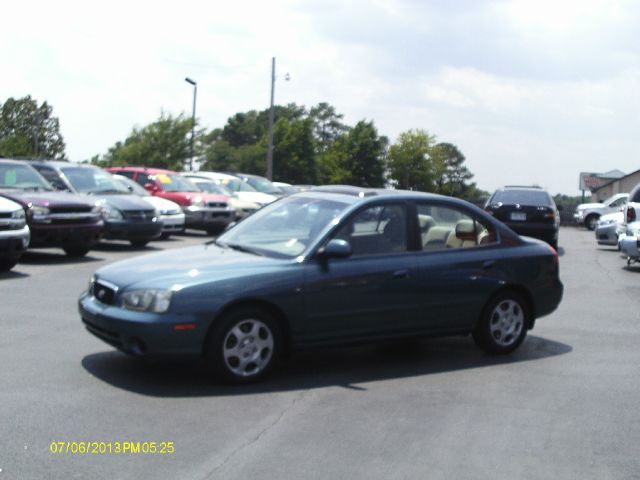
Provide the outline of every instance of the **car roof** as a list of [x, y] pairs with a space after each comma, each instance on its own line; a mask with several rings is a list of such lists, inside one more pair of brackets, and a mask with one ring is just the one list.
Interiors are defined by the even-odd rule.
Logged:
[[53, 167], [57, 169], [61, 169], [65, 167], [82, 168], [87, 168], [98, 169], [100, 168], [94, 165], [66, 161], [52, 160], [30, 160], [29, 163], [39, 165], [45, 165]]
[[145, 172], [151, 174], [175, 174], [180, 173], [172, 170], [151, 167], [137, 166], [120, 166], [116, 167], [108, 167], [108, 170], [112, 169], [115, 171], [126, 171], [124, 170], [139, 172]]

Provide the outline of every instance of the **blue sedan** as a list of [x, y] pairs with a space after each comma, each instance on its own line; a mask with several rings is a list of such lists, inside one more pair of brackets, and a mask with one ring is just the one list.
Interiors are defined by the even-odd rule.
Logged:
[[557, 252], [543, 242], [518, 235], [480, 209], [462, 200], [424, 193], [331, 186], [295, 194], [268, 205], [207, 244], [143, 256], [111, 264], [98, 270], [78, 302], [82, 320], [88, 331], [122, 351], [140, 357], [202, 357], [215, 376], [237, 383], [251, 383], [266, 375], [280, 355], [293, 349], [332, 344], [372, 342], [401, 337], [470, 334], [480, 347], [496, 355], [511, 352], [521, 344], [537, 318], [555, 311], [562, 298]]

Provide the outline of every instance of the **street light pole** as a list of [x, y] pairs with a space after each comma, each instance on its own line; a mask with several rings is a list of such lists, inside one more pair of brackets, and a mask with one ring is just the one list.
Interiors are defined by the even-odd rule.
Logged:
[[270, 106], [268, 120], [268, 139], [267, 162], [267, 178], [271, 181], [273, 178], [273, 134], [274, 112], [274, 98], [275, 76], [275, 57], [272, 57], [272, 64], [271, 87]]
[[190, 152], [189, 171], [193, 171], [194, 151], [195, 126], [196, 110], [197, 83], [193, 80], [186, 76], [185, 81], [190, 84], [194, 87], [193, 92], [193, 97], [192, 120], [192, 126], [190, 146]]

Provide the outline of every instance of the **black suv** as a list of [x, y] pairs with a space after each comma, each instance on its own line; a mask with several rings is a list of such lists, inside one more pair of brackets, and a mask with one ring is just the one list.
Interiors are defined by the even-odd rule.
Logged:
[[506, 186], [495, 191], [485, 205], [485, 210], [490, 214], [507, 225], [518, 234], [538, 238], [545, 241], [557, 250], [560, 219], [558, 208], [549, 193], [539, 187], [517, 186]]

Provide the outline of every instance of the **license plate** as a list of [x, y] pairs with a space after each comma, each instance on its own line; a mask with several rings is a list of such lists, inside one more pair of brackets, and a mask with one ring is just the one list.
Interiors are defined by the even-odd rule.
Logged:
[[511, 220], [516, 221], [526, 221], [526, 213], [522, 212], [512, 212], [511, 215]]

